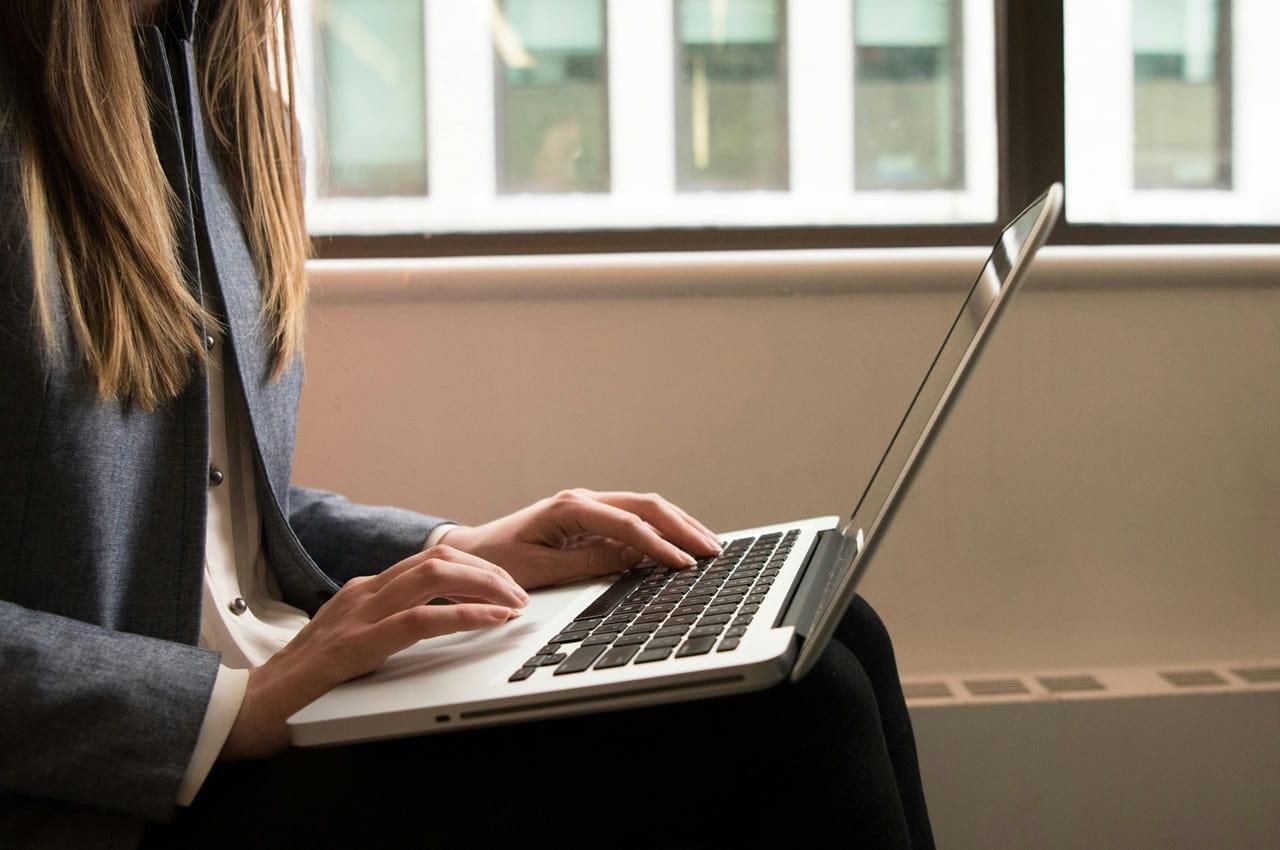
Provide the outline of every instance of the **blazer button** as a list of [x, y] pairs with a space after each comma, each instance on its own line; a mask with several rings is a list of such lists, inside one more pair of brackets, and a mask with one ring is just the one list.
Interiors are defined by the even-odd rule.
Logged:
[[213, 336], [209, 334], [206, 334], [204, 340], [204, 344], [207, 351], [211, 351], [215, 344], [215, 340]]
[[228, 604], [229, 609], [233, 614], [238, 616], [243, 614], [247, 609], [247, 603], [245, 599], [241, 597], [237, 597]]
[[210, 487], [216, 487], [223, 483], [225, 477], [223, 472], [216, 467], [212, 466], [209, 469], [209, 474], [208, 478]]

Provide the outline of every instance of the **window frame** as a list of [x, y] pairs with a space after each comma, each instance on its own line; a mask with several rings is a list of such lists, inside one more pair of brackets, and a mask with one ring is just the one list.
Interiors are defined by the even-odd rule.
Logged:
[[[1001, 222], [1013, 217], [1051, 183], [1065, 179], [1065, 97], [1063, 0], [1030, 3], [1023, 0], [995, 0], [997, 160], [997, 219], [987, 223], [814, 226], [654, 228], [465, 233], [359, 235], [334, 234], [313, 236], [313, 255], [321, 259], [686, 251], [956, 246], [989, 244], [998, 234]], [[1062, 221], [1049, 241], [1061, 245], [1241, 244], [1280, 243], [1280, 225], [1223, 225], [1099, 224]]]

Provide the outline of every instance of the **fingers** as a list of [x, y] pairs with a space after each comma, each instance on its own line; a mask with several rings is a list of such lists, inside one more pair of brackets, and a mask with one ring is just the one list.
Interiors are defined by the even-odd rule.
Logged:
[[434, 558], [471, 566], [491, 572], [508, 582], [518, 589], [523, 590], [511, 575], [501, 567], [475, 555], [444, 544], [438, 544], [408, 557], [371, 578], [371, 587], [378, 591], [404, 572], [418, 567], [427, 560]]
[[497, 605], [468, 603], [449, 605], [417, 605], [385, 618], [372, 627], [369, 633], [369, 639], [385, 657], [421, 640], [457, 632], [486, 629], [507, 621], [513, 616], [513, 609]]
[[553, 577], [560, 581], [565, 581], [620, 572], [635, 566], [644, 558], [643, 553], [629, 546], [624, 545], [616, 541], [603, 541], [586, 546], [554, 552], [552, 556], [554, 561], [546, 571], [548, 578]]
[[691, 566], [695, 562], [694, 558], [663, 537], [650, 523], [637, 514], [581, 494], [570, 491], [570, 495], [558, 497], [556, 503], [561, 514], [561, 523], [573, 526], [581, 533], [602, 535], [624, 543], [666, 565], [677, 567]]
[[509, 608], [522, 608], [528, 603], [528, 594], [511, 580], [495, 572], [473, 564], [428, 557], [416, 565], [402, 570], [374, 593], [364, 609], [366, 620], [379, 620], [390, 617], [408, 608], [418, 606], [432, 598], [462, 596]]
[[686, 514], [671, 503], [655, 493], [643, 494], [628, 492], [604, 492], [592, 494], [599, 501], [627, 510], [643, 518], [665, 537], [688, 552], [705, 556], [718, 554], [720, 550], [719, 540], [700, 524], [695, 522]]

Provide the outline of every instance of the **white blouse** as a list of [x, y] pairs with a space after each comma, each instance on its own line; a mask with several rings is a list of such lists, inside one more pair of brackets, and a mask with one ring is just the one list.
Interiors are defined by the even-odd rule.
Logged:
[[[234, 370], [227, 369], [223, 341], [213, 340], [208, 377], [210, 413], [210, 485], [207, 512], [206, 553], [203, 583], [200, 646], [221, 652], [222, 658], [209, 705], [193, 753], [180, 783], [178, 805], [190, 805], [221, 750], [244, 699], [249, 669], [264, 663], [310, 621], [307, 613], [284, 602], [281, 590], [266, 562], [257, 499], [250, 423]], [[424, 545], [431, 546], [455, 524], [447, 523], [434, 528]]]

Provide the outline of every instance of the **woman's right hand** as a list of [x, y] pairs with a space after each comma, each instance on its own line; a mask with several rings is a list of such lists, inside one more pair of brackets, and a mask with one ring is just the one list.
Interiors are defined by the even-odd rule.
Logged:
[[[223, 760], [269, 757], [288, 746], [286, 718], [340, 683], [375, 670], [390, 655], [423, 639], [456, 632], [489, 628], [517, 616], [530, 597], [505, 570], [481, 558], [444, 545], [437, 545], [407, 558], [379, 574], [349, 580], [284, 648], [250, 673], [245, 698], [219, 757]], [[454, 601], [452, 605], [426, 605], [436, 597]]]

